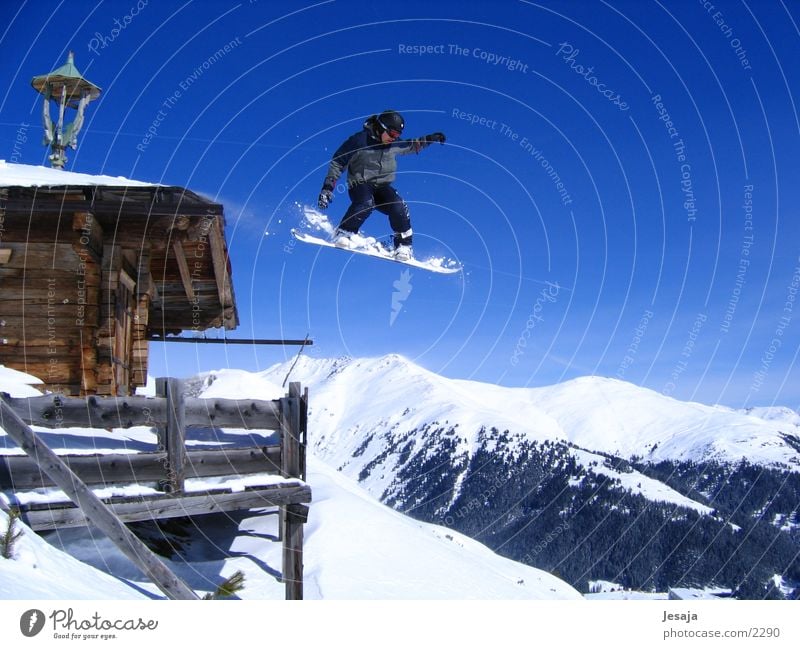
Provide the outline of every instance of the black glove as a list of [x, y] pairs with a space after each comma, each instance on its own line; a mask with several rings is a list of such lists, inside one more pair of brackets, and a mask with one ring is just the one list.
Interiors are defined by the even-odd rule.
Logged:
[[424, 140], [431, 143], [436, 142], [441, 143], [439, 144], [444, 144], [446, 140], [445, 134], [440, 132], [435, 133], [424, 136]]
[[325, 210], [330, 204], [333, 200], [334, 196], [332, 191], [328, 189], [323, 188], [320, 193], [318, 199], [318, 206], [320, 210]]

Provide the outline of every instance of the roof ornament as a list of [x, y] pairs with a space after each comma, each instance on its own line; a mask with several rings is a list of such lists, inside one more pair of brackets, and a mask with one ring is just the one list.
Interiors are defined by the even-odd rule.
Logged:
[[[91, 101], [97, 99], [101, 92], [100, 88], [84, 78], [74, 65], [74, 54], [70, 50], [66, 64], [45, 75], [35, 76], [31, 81], [32, 86], [45, 97], [42, 114], [44, 131], [43, 145], [52, 148], [49, 157], [51, 168], [63, 169], [67, 161], [65, 150], [69, 145], [73, 150], [77, 149], [77, 135], [83, 124], [86, 105]], [[77, 111], [74, 121], [65, 127], [64, 120], [66, 108], [71, 108]], [[49, 100], [53, 101], [58, 107], [58, 120], [54, 124], [51, 118]]]

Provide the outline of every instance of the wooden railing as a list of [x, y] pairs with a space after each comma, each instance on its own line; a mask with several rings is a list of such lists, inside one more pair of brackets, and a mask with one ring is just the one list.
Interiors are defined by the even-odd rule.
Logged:
[[[3, 397], [8, 406], [30, 425], [52, 428], [76, 427], [102, 429], [148, 426], [156, 428], [158, 436], [157, 450], [133, 454], [67, 455], [59, 456], [88, 484], [131, 482], [158, 482], [166, 492], [183, 492], [186, 478], [212, 477], [258, 473], [278, 474], [284, 477], [305, 479], [305, 415], [307, 408], [307, 395], [300, 396], [300, 384], [292, 384], [286, 397], [273, 401], [187, 398], [178, 379], [157, 379], [157, 398], [137, 396], [127, 397], [68, 397], [53, 395], [29, 398]], [[189, 427], [226, 428], [278, 431], [280, 441], [276, 444], [239, 448], [187, 451], [186, 436]], [[33, 459], [23, 456], [0, 456], [0, 488], [26, 489], [50, 487], [55, 484], [41, 472]]]
[[[105, 504], [111, 515], [121, 522], [270, 506], [280, 507], [280, 535], [284, 544], [282, 573], [288, 599], [302, 599], [302, 561], [303, 525], [307, 519], [311, 490], [304, 482], [308, 394], [301, 392], [300, 384], [292, 383], [285, 397], [272, 401], [186, 398], [181, 380], [166, 378], [157, 380], [157, 397], [93, 397], [81, 398], [52, 395], [30, 398], [14, 398], [2, 394], [2, 405], [19, 418], [18, 432], [29, 425], [53, 428], [75, 427], [105, 429], [149, 426], [157, 429], [158, 443], [155, 451], [85, 455], [58, 455], [59, 470], [53, 471], [21, 441], [17, 441], [29, 456], [11, 455], [0, 456], [0, 490], [16, 492], [62, 485], [65, 476], [87, 488], [128, 483], [156, 483], [164, 495], [106, 499]], [[278, 443], [238, 448], [186, 451], [187, 429], [195, 427], [277, 431]], [[24, 508], [23, 516], [36, 530], [84, 524], [93, 517], [67, 492], [77, 505], [32, 505]], [[186, 491], [187, 478], [277, 474], [290, 481], [242, 490]]]

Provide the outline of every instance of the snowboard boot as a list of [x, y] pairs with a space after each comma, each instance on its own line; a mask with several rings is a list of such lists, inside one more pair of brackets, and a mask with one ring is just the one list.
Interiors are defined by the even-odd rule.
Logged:
[[399, 261], [407, 261], [413, 258], [413, 253], [412, 246], [403, 244], [396, 246], [394, 253], [394, 258]]
[[413, 257], [412, 244], [412, 238], [413, 232], [410, 228], [405, 232], [396, 232], [394, 235], [394, 258], [399, 261], [407, 261]]
[[355, 233], [339, 228], [337, 228], [333, 235], [332, 242], [337, 247], [348, 249], [352, 249], [354, 246], [353, 237]]

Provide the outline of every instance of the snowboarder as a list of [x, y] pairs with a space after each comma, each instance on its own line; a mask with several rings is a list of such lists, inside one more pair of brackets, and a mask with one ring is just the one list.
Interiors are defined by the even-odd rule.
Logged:
[[318, 200], [320, 210], [326, 209], [333, 200], [333, 191], [340, 176], [347, 168], [347, 185], [351, 203], [335, 232], [333, 242], [341, 248], [357, 248], [358, 242], [355, 236], [374, 208], [388, 216], [394, 235], [394, 256], [401, 261], [412, 258], [412, 231], [408, 207], [392, 185], [396, 172], [396, 156], [417, 153], [434, 142], [445, 143], [445, 135], [440, 132], [409, 140], [400, 139], [404, 126], [404, 120], [401, 114], [391, 109], [366, 119], [361, 131], [354, 134], [343, 143], [333, 155]]

